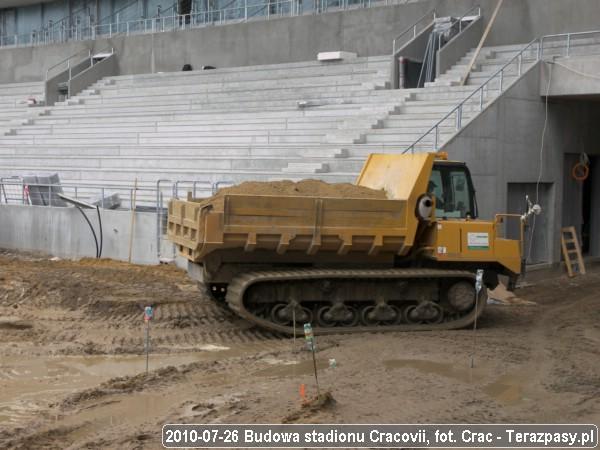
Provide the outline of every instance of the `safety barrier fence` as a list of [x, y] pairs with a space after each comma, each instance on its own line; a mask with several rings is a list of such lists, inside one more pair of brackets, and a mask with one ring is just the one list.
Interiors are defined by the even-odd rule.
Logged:
[[62, 208], [70, 206], [57, 195], [62, 194], [71, 198], [95, 205], [103, 209], [114, 209], [125, 211], [135, 208], [137, 212], [156, 213], [156, 234], [157, 256], [161, 260], [161, 248], [163, 237], [166, 231], [166, 224], [168, 203], [171, 199], [186, 198], [189, 192], [194, 198], [202, 198], [209, 197], [214, 194], [220, 189], [235, 184], [229, 181], [214, 182], [198, 180], [177, 180], [159, 179], [155, 184], [125, 185], [103, 185], [64, 183], [28, 183], [22, 176], [0, 177], [0, 208], [3, 204], [14, 205], [28, 205], [55, 208]]

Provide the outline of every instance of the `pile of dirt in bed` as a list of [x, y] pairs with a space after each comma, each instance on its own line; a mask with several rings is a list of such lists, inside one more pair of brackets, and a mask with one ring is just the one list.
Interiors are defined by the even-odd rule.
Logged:
[[223, 198], [224, 195], [233, 194], [256, 195], [289, 196], [320, 197], [349, 198], [372, 199], [387, 199], [386, 194], [384, 190], [376, 190], [369, 188], [348, 183], [338, 183], [332, 184], [313, 179], [308, 179], [295, 182], [290, 180], [286, 180], [267, 182], [261, 182], [249, 181], [233, 186], [220, 189], [215, 196], [205, 200], [201, 203], [216, 203]]

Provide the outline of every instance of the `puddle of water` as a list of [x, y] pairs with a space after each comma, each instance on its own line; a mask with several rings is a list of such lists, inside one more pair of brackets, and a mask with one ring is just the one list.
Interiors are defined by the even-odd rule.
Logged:
[[[255, 372], [255, 375], [269, 377], [283, 377], [312, 374], [314, 371], [314, 365], [312, 359], [304, 361], [290, 364], [290, 361], [282, 361], [283, 364], [272, 366]], [[330, 366], [327, 359], [316, 359], [317, 370], [322, 370]]]
[[205, 344], [197, 347], [199, 350], [215, 352], [216, 351], [223, 351], [230, 350], [230, 347], [222, 346], [211, 344]]
[[[471, 369], [467, 367], [458, 367], [454, 364], [412, 359], [404, 360], [392, 360], [384, 361], [384, 366], [389, 369], [404, 368], [410, 368], [418, 370], [424, 373], [437, 375], [457, 380], [466, 383], [487, 381], [491, 376], [490, 372], [485, 368], [477, 368]], [[512, 404], [523, 400], [523, 390], [528, 378], [526, 373], [510, 373], [502, 376], [493, 382], [482, 387], [482, 391], [489, 396], [500, 402], [507, 404]]]
[[290, 360], [284, 360], [271, 357], [267, 357], [260, 360], [263, 362], [272, 365], [293, 365], [298, 363], [298, 361]]
[[[28, 359], [21, 356], [3, 357], [0, 366], [0, 408], [5, 413], [0, 416], [0, 423], [15, 419], [17, 412], [25, 404], [31, 405], [37, 402], [45, 403], [54, 395], [69, 393], [94, 386], [111, 378], [134, 375], [145, 371], [145, 355], [91, 355], [89, 356], [59, 356], [39, 357]], [[201, 352], [172, 354], [150, 354], [149, 367], [153, 370], [171, 365], [177, 366], [216, 358], [216, 352], [225, 357], [237, 356], [243, 349], [232, 350], [227, 347], [215, 346], [207, 346]]]
[[[127, 394], [120, 394], [111, 396], [110, 401], [103, 401], [81, 410], [74, 414], [59, 418], [62, 426], [78, 426], [75, 432], [71, 433], [71, 438], [76, 439], [97, 432], [98, 427], [104, 426], [111, 427], [115, 424], [128, 423], [130, 427], [134, 428], [140, 424], [156, 420], [156, 416], [167, 414], [174, 408], [178, 407], [198, 395], [196, 385], [192, 382], [166, 394], [149, 390], [140, 392], [135, 395]], [[231, 377], [221, 374], [214, 374], [210, 375], [199, 373], [192, 376], [192, 381], [202, 381], [202, 383], [226, 384], [234, 381]], [[217, 407], [237, 398], [235, 393], [230, 396], [210, 399], [206, 401]]]
[[496, 381], [483, 387], [483, 392], [501, 402], [507, 404], [513, 404], [523, 400], [523, 390], [526, 379], [520, 375], [512, 374], [506, 374], [497, 379]]
[[438, 375], [458, 380], [467, 383], [484, 379], [487, 374], [487, 370], [478, 367], [472, 369], [467, 366], [465, 361], [465, 367], [459, 367], [451, 363], [444, 363], [424, 360], [410, 359], [403, 359], [399, 360], [388, 360], [383, 362], [384, 366], [389, 369], [406, 368], [416, 369], [422, 372]]
[[[102, 377], [109, 377], [133, 375], [140, 372], [145, 371], [145, 356], [121, 356], [93, 355], [95, 356], [77, 357], [68, 357], [71, 359], [60, 363], [70, 369], [74, 369], [82, 374], [86, 375]], [[149, 361], [149, 369], [152, 370], [172, 365], [176, 366], [195, 362], [206, 359], [201, 353], [193, 354], [155, 355], [150, 354]]]

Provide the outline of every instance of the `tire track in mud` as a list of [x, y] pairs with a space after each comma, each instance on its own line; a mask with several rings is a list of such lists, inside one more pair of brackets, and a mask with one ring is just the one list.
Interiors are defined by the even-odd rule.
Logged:
[[0, 263], [3, 268], [0, 288], [9, 287], [0, 298], [0, 309], [7, 307], [6, 311], [34, 324], [29, 337], [41, 350], [54, 346], [53, 352], [80, 353], [137, 353], [143, 345], [143, 305], [155, 305], [155, 315], [151, 324], [153, 345], [165, 350], [184, 348], [188, 349], [205, 344], [237, 344], [267, 341], [281, 339], [280, 335], [261, 330], [239, 318], [225, 306], [216, 303], [186, 277], [184, 272], [173, 267], [158, 266], [152, 267], [130, 265], [109, 260], [54, 261], [17, 255], [0, 255]]

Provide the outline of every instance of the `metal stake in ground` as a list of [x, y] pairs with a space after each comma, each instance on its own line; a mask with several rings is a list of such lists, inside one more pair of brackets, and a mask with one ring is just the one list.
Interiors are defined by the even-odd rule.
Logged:
[[477, 320], [478, 310], [478, 305], [480, 293], [483, 286], [483, 275], [484, 271], [480, 268], [476, 273], [476, 279], [475, 288], [476, 292], [475, 303], [475, 317], [473, 325], [473, 346], [471, 356], [470, 367], [473, 368], [474, 366], [474, 358], [477, 344], [476, 337]]
[[293, 349], [295, 352], [296, 348], [296, 321], [295, 306], [292, 310], [293, 324]]
[[306, 323], [304, 326], [304, 330], [305, 336], [307, 343], [310, 347], [312, 354], [314, 372], [317, 390], [317, 398], [320, 398], [320, 391], [318, 379], [316, 360], [315, 351], [315, 341], [313, 332], [312, 327], [310, 323]]
[[148, 374], [149, 368], [149, 359], [150, 337], [149, 333], [150, 331], [150, 322], [153, 317], [154, 312], [152, 306], [146, 306], [144, 309], [144, 319], [146, 326], [145, 342], [146, 360], [146, 374]]

